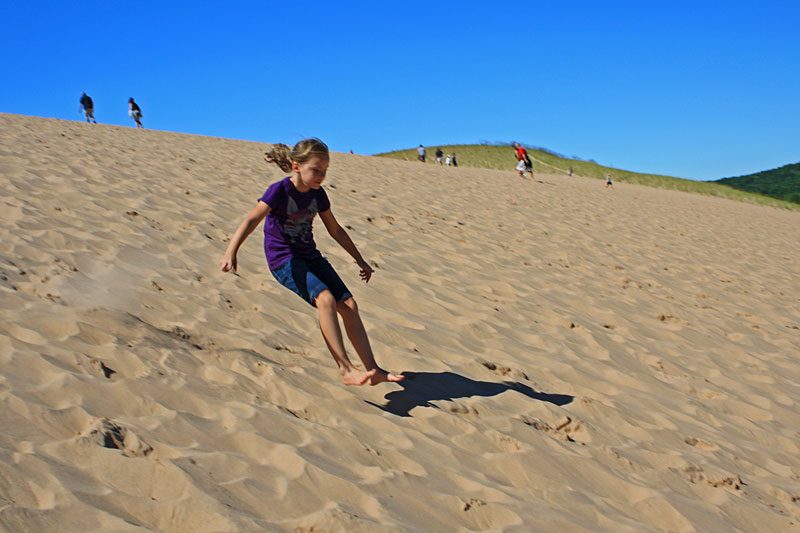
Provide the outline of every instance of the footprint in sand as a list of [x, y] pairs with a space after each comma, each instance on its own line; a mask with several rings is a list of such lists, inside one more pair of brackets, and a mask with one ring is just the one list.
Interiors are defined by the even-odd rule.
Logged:
[[125, 457], [147, 457], [153, 452], [153, 448], [147, 443], [130, 430], [108, 419], [103, 418], [96, 421], [83, 439], [109, 449], [120, 449]]
[[479, 415], [478, 411], [472, 407], [468, 406], [455, 402], [447, 407], [448, 411], [457, 414], [462, 414]]
[[89, 358], [90, 367], [95, 375], [101, 375], [108, 379], [112, 379], [112, 376], [118, 372], [109, 367], [102, 361], [98, 359], [91, 357], [86, 356]]
[[490, 361], [484, 360], [479, 360], [480, 363], [486, 368], [501, 376], [510, 376], [515, 378], [529, 380], [528, 376], [523, 372], [519, 370], [506, 367]]
[[463, 510], [468, 511], [475, 507], [485, 506], [486, 502], [482, 500], [474, 498], [470, 498], [464, 503]]
[[565, 416], [553, 425], [538, 419], [524, 415], [521, 415], [520, 420], [527, 425], [532, 427], [537, 430], [547, 433], [567, 442], [577, 442], [584, 445], [592, 440], [584, 424], [580, 421], [569, 416]]
[[697, 448], [702, 450], [706, 450], [710, 451], [719, 450], [719, 447], [715, 445], [704, 440], [691, 437], [687, 437], [684, 441], [689, 445]]
[[687, 475], [690, 482], [694, 484], [703, 482], [715, 488], [726, 488], [737, 491], [741, 490], [746, 484], [738, 474], [727, 475], [723, 474], [713, 474], [705, 472], [700, 466], [690, 465], [682, 470]]

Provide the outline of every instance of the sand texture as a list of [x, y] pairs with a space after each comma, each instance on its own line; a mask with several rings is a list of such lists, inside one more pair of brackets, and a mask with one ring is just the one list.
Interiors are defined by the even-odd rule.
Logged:
[[536, 183], [519, 179], [511, 152], [507, 172], [458, 168], [335, 153], [325, 186], [337, 217], [377, 272], [367, 286], [358, 279], [358, 268], [316, 222], [316, 241], [357, 298], [378, 361], [388, 369], [409, 373], [403, 385], [343, 387], [316, 324], [315, 310], [272, 280], [264, 260], [260, 228], [239, 252], [239, 275], [222, 273], [217, 264], [233, 231], [268, 185], [283, 175], [263, 162], [264, 144], [0, 114], [0, 531], [308, 531], [541, 531], [545, 532], [616, 531], [800, 531], [800, 213], [694, 195], [576, 177], [537, 175]]

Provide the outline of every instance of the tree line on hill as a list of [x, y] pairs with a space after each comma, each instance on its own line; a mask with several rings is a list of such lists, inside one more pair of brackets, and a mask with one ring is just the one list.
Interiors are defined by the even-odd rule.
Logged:
[[800, 163], [793, 163], [774, 169], [743, 176], [719, 179], [714, 182], [722, 184], [736, 189], [768, 196], [782, 200], [800, 204]]

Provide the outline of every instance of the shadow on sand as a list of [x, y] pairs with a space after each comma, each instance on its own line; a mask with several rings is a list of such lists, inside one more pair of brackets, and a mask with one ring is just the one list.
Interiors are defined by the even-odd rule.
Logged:
[[388, 402], [384, 405], [379, 405], [372, 402], [368, 403], [397, 416], [410, 417], [410, 411], [416, 407], [424, 406], [438, 408], [430, 401], [441, 400], [449, 400], [477, 396], [488, 397], [495, 396], [509, 390], [517, 392], [536, 400], [552, 403], [559, 406], [567, 404], [573, 400], [574, 396], [559, 394], [550, 394], [538, 392], [526, 385], [516, 382], [505, 382], [499, 383], [473, 380], [451, 372], [432, 373], [428, 372], [404, 372], [405, 379], [398, 383], [403, 389], [387, 393], [384, 397]]

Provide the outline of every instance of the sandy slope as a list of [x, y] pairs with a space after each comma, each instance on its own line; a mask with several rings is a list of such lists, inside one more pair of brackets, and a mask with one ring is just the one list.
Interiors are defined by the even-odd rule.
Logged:
[[519, 180], [516, 172], [450, 168], [334, 153], [326, 186], [337, 216], [378, 272], [369, 286], [358, 282], [358, 270], [317, 223], [317, 242], [356, 294], [379, 361], [392, 370], [413, 372], [402, 386], [342, 387], [316, 326], [312, 309], [272, 281], [263, 259], [259, 230], [240, 253], [240, 276], [220, 273], [216, 264], [239, 220], [280, 172], [263, 164], [264, 144], [0, 114], [0, 529], [7, 531], [478, 531], [798, 531], [800, 517], [800, 214], [706, 197], [620, 184], [608, 191], [596, 180], [540, 175], [536, 184]]

